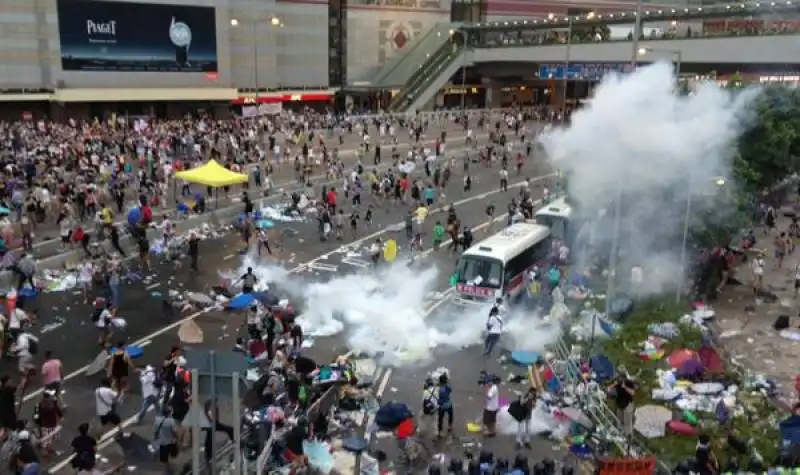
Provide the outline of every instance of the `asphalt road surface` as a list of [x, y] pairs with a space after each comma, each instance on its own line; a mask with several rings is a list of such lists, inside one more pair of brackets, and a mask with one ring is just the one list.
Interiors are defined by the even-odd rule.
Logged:
[[[147, 282], [134, 283], [123, 287], [120, 315], [128, 321], [128, 327], [122, 337], [143, 347], [146, 352], [137, 365], [158, 364], [171, 347], [179, 343], [176, 332], [180, 321], [165, 321], [161, 307], [161, 297], [154, 292], [164, 293], [170, 289], [203, 291], [219, 283], [221, 270], [238, 268], [242, 244], [236, 235], [201, 243], [200, 271], [191, 273], [184, 267], [157, 263]], [[77, 425], [91, 419], [94, 413], [93, 392], [98, 376], [86, 376], [85, 368], [99, 352], [96, 332], [88, 319], [92, 307], [73, 292], [42, 294], [30, 304], [39, 309], [40, 321], [34, 333], [39, 333], [41, 353], [50, 348], [63, 362], [67, 376], [64, 399], [68, 407], [61, 440], [57, 445], [63, 457], [69, 455], [68, 446]], [[460, 353], [448, 352], [438, 355], [434, 364], [424, 367], [386, 369], [381, 373], [387, 380], [388, 393], [384, 397], [406, 401], [415, 407], [421, 396], [420, 386], [426, 372], [439, 366], [448, 367], [453, 377], [455, 394], [456, 440], [463, 434], [465, 422], [473, 420], [480, 412], [481, 403], [477, 383], [478, 370], [484, 366], [489, 372], [503, 373], [493, 360], [482, 361], [478, 347]], [[316, 222], [286, 224], [297, 231], [296, 239], [285, 239], [273, 258], [292, 268], [302, 263], [310, 263], [301, 274], [302, 278], [317, 281], [352, 272], [362, 271], [360, 262], [349, 259], [339, 247], [350, 240], [321, 242], [317, 239]], [[457, 172], [447, 192], [446, 202], [455, 202], [458, 214], [464, 223], [477, 227], [484, 221], [487, 201], [492, 201], [502, 210], [516, 190], [499, 193], [496, 167], [488, 169], [472, 167], [476, 178], [472, 192], [464, 193]], [[203, 330], [205, 338], [202, 348], [229, 351], [233, 346], [240, 320], [223, 311], [181, 316], [194, 319]], [[372, 203], [376, 208], [373, 229], [365, 231], [349, 249], [369, 246], [376, 232], [385, 237], [396, 234], [392, 226], [401, 223], [405, 208], [382, 206]], [[349, 350], [345, 337], [337, 336], [317, 339], [308, 354], [319, 361], [329, 360]], [[443, 270], [438, 285], [440, 291], [447, 288], [447, 277], [457, 257], [441, 249], [426, 258], [426, 265], [436, 265]], [[132, 394], [121, 406], [120, 411], [128, 426], [138, 407], [138, 384], [134, 382]], [[39, 391], [28, 391], [21, 416], [28, 417], [40, 395]], [[542, 164], [526, 163], [523, 176], [545, 175], [550, 171]], [[119, 460], [119, 452], [113, 443], [102, 452], [111, 465]], [[0, 365], [3, 372], [10, 374], [14, 371], [14, 362], [4, 361]], [[535, 453], [549, 454], [553, 445], [544, 441], [547, 451], [540, 447]], [[148, 422], [140, 430], [147, 439], [152, 429]], [[434, 306], [442, 297], [433, 291], [429, 298]], [[495, 443], [504, 447], [512, 444], [503, 436]], [[449, 442], [448, 451], [457, 451], [459, 442]], [[55, 467], [64, 468], [57, 457], [52, 463]], [[426, 222], [431, 227], [435, 219], [432, 215]], [[482, 237], [480, 227], [476, 232], [476, 240]], [[405, 237], [397, 236], [398, 241], [402, 246]], [[364, 206], [369, 205], [371, 198], [366, 198]], [[106, 434], [105, 440], [110, 440], [113, 434]]]
[[[447, 136], [447, 144], [451, 147], [457, 147], [463, 145], [465, 134], [463, 127], [451, 121], [430, 122], [428, 130], [422, 138], [421, 143], [426, 146], [432, 146], [441, 133], [445, 132]], [[37, 250], [37, 245], [49, 240], [58, 239], [58, 227], [51, 220], [37, 227], [34, 249], [35, 256], [40, 259], [48, 257], [58, 251], [46, 250]], [[299, 186], [292, 164], [286, 163], [275, 169], [271, 176], [275, 189], [293, 189]], [[357, 160], [357, 150], [361, 142], [358, 134], [344, 134], [344, 145], [328, 144], [339, 148], [339, 155], [346, 165], [353, 165]], [[223, 207], [238, 202], [241, 196], [242, 186], [233, 186], [228, 194], [221, 193], [209, 201], [209, 207]], [[398, 150], [403, 158], [411, 146], [404, 130], [398, 134]], [[391, 145], [383, 145], [382, 165], [391, 164]], [[312, 182], [318, 183], [326, 181], [325, 171], [318, 167], [312, 177]], [[372, 163], [374, 154], [370, 152], [365, 154], [364, 165], [368, 168]], [[199, 192], [205, 193], [205, 187], [200, 185], [191, 185], [192, 193]], [[155, 210], [157, 216], [173, 211], [174, 207], [170, 207]], [[123, 223], [127, 217], [118, 215], [116, 223]], [[250, 174], [250, 185], [254, 193], [259, 193], [254, 188], [252, 174]], [[377, 138], [377, 132], [370, 135]], [[479, 134], [478, 138], [486, 137]]]

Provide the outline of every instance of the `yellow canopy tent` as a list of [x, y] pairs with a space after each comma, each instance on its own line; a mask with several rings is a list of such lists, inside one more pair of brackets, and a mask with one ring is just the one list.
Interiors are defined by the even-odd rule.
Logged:
[[214, 160], [210, 161], [199, 167], [175, 173], [175, 177], [186, 181], [211, 187], [219, 187], [245, 183], [249, 181], [248, 175], [233, 172], [225, 168]]

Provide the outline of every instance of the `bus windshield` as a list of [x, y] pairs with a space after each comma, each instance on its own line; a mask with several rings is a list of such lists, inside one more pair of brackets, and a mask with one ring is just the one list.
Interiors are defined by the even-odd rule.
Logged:
[[551, 236], [557, 239], [566, 240], [567, 237], [566, 220], [560, 217], [549, 215], [536, 215], [536, 224], [544, 225], [550, 228], [551, 232]]
[[462, 256], [457, 266], [456, 271], [459, 283], [497, 289], [501, 288], [503, 272], [503, 265], [501, 261], [494, 259], [484, 257], [470, 256]]

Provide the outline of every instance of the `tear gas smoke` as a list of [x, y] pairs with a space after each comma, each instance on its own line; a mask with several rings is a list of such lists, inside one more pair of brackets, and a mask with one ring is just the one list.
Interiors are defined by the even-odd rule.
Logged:
[[[338, 274], [327, 280], [310, 281], [275, 264], [259, 263], [248, 255], [235, 274], [222, 275], [227, 278], [237, 278], [251, 266], [258, 279], [257, 290], [263, 290], [265, 285], [275, 287], [280, 294], [288, 294], [301, 311], [298, 320], [306, 335], [318, 337], [341, 335], [350, 350], [371, 355], [383, 354], [384, 363], [399, 366], [429, 361], [433, 354], [457, 350], [482, 342], [489, 306], [457, 307], [448, 302], [439, 303], [444, 296], [435, 292], [441, 280], [439, 270], [432, 266], [410, 268], [400, 263], [368, 273]], [[555, 342], [561, 333], [560, 325], [543, 322], [529, 312], [514, 312], [506, 317], [509, 323], [504, 344], [514, 344], [514, 348], [544, 352], [545, 346]]]
[[587, 107], [573, 112], [570, 125], [545, 131], [539, 139], [551, 161], [568, 177], [568, 191], [578, 217], [591, 231], [593, 249], [584, 249], [585, 243], [575, 243], [574, 254], [585, 265], [592, 252], [606, 255], [613, 231], [614, 200], [620, 197], [621, 215], [619, 233], [622, 270], [637, 266], [644, 270], [644, 281], [636, 290], [641, 293], [658, 293], [675, 286], [681, 269], [680, 252], [687, 200], [690, 195], [693, 216], [714, 214], [710, 219], [724, 219], [725, 212], [722, 198], [732, 183], [728, 179], [723, 187], [717, 183], [720, 177], [731, 177], [731, 159], [735, 151], [735, 142], [749, 118], [747, 107], [757, 94], [757, 90], [747, 90], [734, 94], [711, 82], [700, 84], [692, 95], [682, 96], [676, 92], [674, 75], [670, 65], [658, 63], [625, 76], [612, 75], [603, 80]]

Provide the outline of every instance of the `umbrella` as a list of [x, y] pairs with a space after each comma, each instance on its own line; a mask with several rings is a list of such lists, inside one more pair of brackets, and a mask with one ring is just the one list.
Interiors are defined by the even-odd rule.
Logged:
[[725, 365], [717, 351], [713, 348], [708, 346], [702, 346], [698, 352], [698, 356], [703, 363], [707, 371], [714, 373], [719, 373], [724, 371]]
[[692, 392], [699, 394], [717, 394], [723, 391], [725, 388], [723, 384], [715, 382], [708, 382], [706, 383], [697, 383], [692, 385], [691, 388]]
[[677, 370], [677, 376], [680, 378], [690, 378], [699, 375], [703, 373], [705, 368], [701, 361], [694, 359], [690, 359], [685, 361], [681, 364]]
[[141, 218], [141, 209], [137, 207], [130, 210], [127, 216], [127, 220], [128, 224], [133, 225], [138, 224]]
[[201, 344], [204, 340], [204, 335], [202, 330], [193, 319], [189, 319], [181, 324], [178, 331], [178, 336], [181, 342], [185, 344]]
[[645, 405], [636, 409], [635, 414], [635, 418], [634, 429], [646, 438], [655, 438], [664, 436], [666, 433], [666, 425], [672, 418], [672, 412], [665, 407], [653, 405]]
[[582, 426], [588, 429], [592, 429], [594, 425], [588, 416], [587, 416], [580, 410], [573, 407], [566, 407], [560, 410], [563, 415], [567, 418], [573, 422]]
[[681, 367], [685, 362], [696, 358], [696, 354], [692, 351], [687, 349], [680, 349], [676, 350], [669, 356], [668, 361], [671, 367], [677, 369]]
[[110, 358], [110, 356], [108, 352], [103, 349], [89, 365], [86, 369], [86, 376], [92, 376], [99, 373], [104, 370], [105, 370], [107, 362]]
[[267, 307], [271, 307], [275, 306], [279, 304], [280, 300], [277, 296], [269, 292], [258, 292], [253, 294], [254, 298], [265, 306]]
[[256, 220], [255, 227], [258, 229], [269, 229], [273, 227], [274, 227], [274, 222], [270, 220], [266, 219], [261, 219], [257, 221]]
[[214, 301], [210, 296], [201, 293], [191, 292], [187, 294], [188, 300], [194, 303], [202, 305], [213, 305]]

